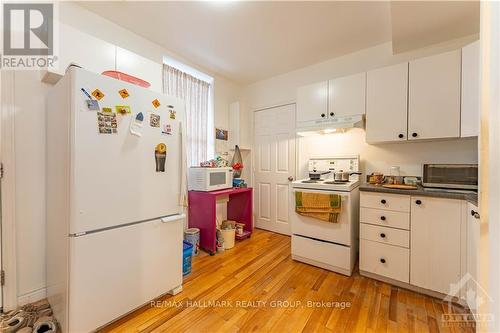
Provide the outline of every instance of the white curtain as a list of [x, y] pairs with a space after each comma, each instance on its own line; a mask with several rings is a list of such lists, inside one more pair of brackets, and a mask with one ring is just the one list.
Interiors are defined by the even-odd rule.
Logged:
[[164, 64], [163, 89], [165, 94], [175, 96], [184, 100], [186, 104], [186, 122], [187, 152], [187, 160], [188, 166], [199, 166], [199, 163], [208, 159], [209, 143], [209, 131], [213, 130], [209, 126], [209, 121], [211, 85], [209, 83], [194, 77], [173, 67]]

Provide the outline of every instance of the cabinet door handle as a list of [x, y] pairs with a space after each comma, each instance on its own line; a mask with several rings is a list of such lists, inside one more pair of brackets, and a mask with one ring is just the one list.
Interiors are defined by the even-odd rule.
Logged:
[[332, 118], [335, 114], [332, 112], [330, 112], [329, 116], [330, 115]]
[[323, 113], [321, 115], [322, 119], [323, 118], [327, 115]]
[[386, 237], [385, 233], [381, 233], [380, 236], [381, 238], [385, 238]]
[[386, 204], [386, 200], [384, 199], [382, 199], [381, 202], [382, 204]]
[[399, 134], [398, 137], [399, 138], [401, 139], [405, 137], [404, 136], [403, 134]]
[[417, 200], [414, 202], [418, 205], [421, 205], [422, 201], [421, 200]]
[[381, 258], [380, 261], [382, 263], [386, 263], [386, 260], [383, 258]]
[[477, 212], [473, 210], [471, 210], [471, 216], [472, 216], [476, 219], [480, 219], [480, 214]]
[[386, 218], [385, 216], [381, 216], [380, 218], [383, 222], [384, 220], [385, 222]]
[[412, 137], [416, 138], [418, 135], [415, 131], [413, 134], [412, 132]]

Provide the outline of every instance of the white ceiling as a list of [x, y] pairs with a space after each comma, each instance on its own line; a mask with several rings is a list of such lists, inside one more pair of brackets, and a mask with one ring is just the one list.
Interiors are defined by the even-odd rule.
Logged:
[[[394, 30], [391, 24], [391, 6], [389, 2], [339, 2], [263, 2], [214, 1], [192, 2], [123, 2], [79, 2], [82, 6], [180, 55], [191, 62], [202, 66], [208, 70], [243, 84], [247, 84], [332, 58], [392, 40]], [[396, 32], [407, 28], [407, 35], [411, 35], [411, 25], [415, 24], [414, 19], [406, 26], [402, 17]], [[447, 21], [446, 10], [439, 12], [441, 21]], [[460, 25], [460, 21], [456, 22], [453, 16], [451, 25]], [[432, 27], [424, 33], [432, 34]], [[455, 2], [448, 2], [449, 6], [454, 6]], [[440, 28], [435, 23], [434, 28]], [[406, 38], [401, 34], [400, 39]], [[418, 34], [412, 34], [420, 38]]]

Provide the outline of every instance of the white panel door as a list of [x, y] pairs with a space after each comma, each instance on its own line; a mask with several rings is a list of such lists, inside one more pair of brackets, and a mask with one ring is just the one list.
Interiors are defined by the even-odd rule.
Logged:
[[366, 77], [366, 73], [365, 72], [338, 78], [329, 81], [329, 100], [328, 107], [329, 117], [347, 116], [365, 114]]
[[289, 207], [290, 199], [289, 183], [295, 176], [295, 105], [286, 105], [255, 112], [254, 118], [255, 158], [255, 165], [254, 169], [255, 175], [255, 204], [254, 206], [256, 227], [284, 234], [290, 234], [290, 211]]
[[116, 50], [116, 68], [117, 70], [134, 76], [149, 82], [151, 84], [150, 89], [156, 92], [162, 93], [163, 81], [162, 83], [163, 71], [162, 59], [158, 59], [158, 63], [127, 50], [117, 47]]
[[479, 74], [480, 68], [480, 42], [477, 41], [462, 48], [462, 83], [461, 116], [461, 137], [465, 137], [478, 136], [479, 132], [480, 104], [479, 93], [480, 95], [480, 90], [479, 86], [480, 82]]
[[325, 119], [327, 118], [328, 106], [328, 81], [321, 82], [301, 87], [297, 91], [297, 122], [307, 122]]
[[184, 218], [164, 223], [159, 220], [151, 221], [82, 236], [70, 238], [70, 258], [69, 326], [66, 332], [89, 332], [166, 293], [177, 287], [182, 285], [182, 243]]
[[408, 84], [408, 62], [396, 65], [377, 69], [367, 72], [366, 124], [366, 142], [371, 143], [398, 141], [407, 141], [407, 106]]
[[[70, 233], [78, 233], [179, 213], [181, 209], [179, 202], [181, 175], [181, 157], [180, 121], [184, 113], [184, 107], [181, 101], [122, 81], [80, 70], [74, 70], [73, 91], [72, 131], [71, 214]], [[117, 115], [118, 134], [98, 134], [97, 112], [87, 110], [85, 95], [79, 89], [85, 88], [89, 93], [98, 87], [105, 95], [99, 102], [100, 106], [115, 109], [116, 104], [130, 106], [131, 114]], [[156, 172], [155, 148], [160, 142], [167, 146], [165, 172]], [[143, 112], [144, 119], [141, 137], [130, 134], [130, 125], [138, 112]], [[172, 128], [172, 135], [162, 135], [162, 126], [169, 123]], [[173, 104], [177, 119], [170, 119], [167, 104]], [[160, 127], [151, 126], [151, 116], [160, 116]], [[129, 97], [123, 99], [117, 91], [124, 89], [128, 89]], [[154, 108], [152, 102], [156, 98], [161, 102], [160, 108]]]
[[458, 283], [461, 277], [461, 243], [462, 217], [462, 201], [449, 199], [426, 197], [411, 197], [411, 233], [410, 283], [416, 286], [446, 294], [448, 294], [452, 283]]
[[460, 136], [460, 113], [461, 49], [416, 60], [409, 62], [409, 99], [408, 122], [408, 140], [443, 138], [452, 138]]

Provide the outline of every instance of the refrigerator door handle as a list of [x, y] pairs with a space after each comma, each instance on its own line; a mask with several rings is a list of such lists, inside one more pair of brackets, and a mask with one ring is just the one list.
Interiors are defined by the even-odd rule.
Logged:
[[181, 219], [185, 219], [186, 215], [184, 214], [175, 214], [177, 215], [172, 215], [164, 217], [161, 218], [161, 222], [164, 223], [166, 223], [176, 221]]

